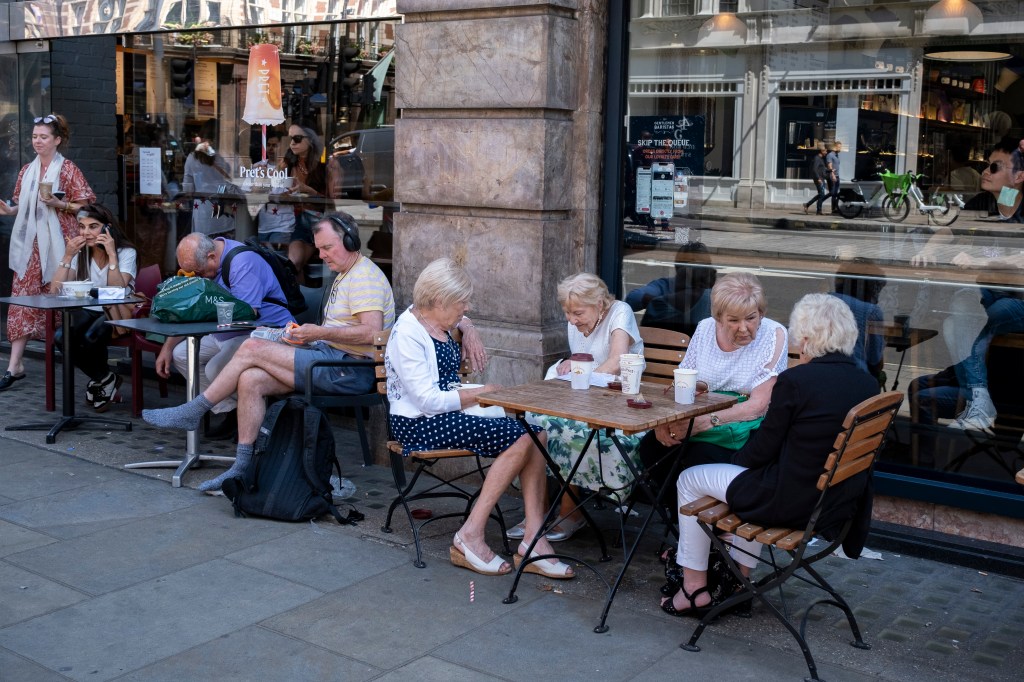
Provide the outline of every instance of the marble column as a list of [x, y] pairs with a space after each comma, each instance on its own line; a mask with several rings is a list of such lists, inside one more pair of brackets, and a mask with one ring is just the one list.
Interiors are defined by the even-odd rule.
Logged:
[[600, 145], [605, 76], [606, 8], [601, 0], [399, 0], [398, 9], [406, 19], [397, 32], [396, 95], [401, 117], [396, 123], [395, 188], [402, 210], [395, 217], [393, 282], [399, 307], [410, 305], [413, 285], [422, 268], [433, 259], [447, 255], [464, 264], [476, 283], [470, 315], [477, 323], [492, 358], [483, 380], [510, 385], [540, 378], [545, 366], [566, 352], [564, 316], [556, 300], [556, 284], [568, 274], [596, 268], [602, 150]]

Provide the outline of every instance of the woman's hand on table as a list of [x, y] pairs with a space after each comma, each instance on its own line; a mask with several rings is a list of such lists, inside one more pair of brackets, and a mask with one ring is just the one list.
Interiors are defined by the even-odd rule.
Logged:
[[461, 407], [464, 408], [478, 404], [477, 397], [482, 394], [504, 388], [499, 384], [486, 384], [480, 387], [459, 389], [459, 394]]
[[952, 264], [960, 268], [979, 267], [983, 266], [986, 262], [984, 260], [975, 258], [965, 252], [960, 252], [951, 260]]
[[562, 376], [568, 374], [571, 369], [571, 360], [562, 360], [557, 366], [556, 370], [558, 375]]
[[682, 442], [687, 430], [687, 421], [683, 420], [655, 427], [655, 435], [657, 440], [665, 447], [672, 447], [678, 445]]

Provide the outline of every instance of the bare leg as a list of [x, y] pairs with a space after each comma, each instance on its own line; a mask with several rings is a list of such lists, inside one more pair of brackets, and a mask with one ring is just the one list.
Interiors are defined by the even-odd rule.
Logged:
[[257, 368], [274, 378], [278, 383], [288, 386], [290, 391], [294, 384], [294, 348], [262, 339], [248, 339], [241, 346], [230, 361], [210, 384], [203, 394], [209, 402], [215, 404], [240, 390], [239, 383], [241, 375], [249, 369]]
[[8, 369], [13, 375], [18, 375], [24, 372], [23, 360], [24, 354], [28, 339], [26, 338], [20, 338], [15, 340], [11, 341], [11, 346]]
[[298, 282], [304, 284], [305, 282], [305, 269], [306, 265], [312, 256], [315, 250], [314, 246], [300, 240], [296, 240], [289, 243], [288, 250], [288, 258], [295, 265], [298, 275]]
[[239, 377], [238, 386], [238, 444], [253, 444], [258, 434], [266, 412], [266, 405], [265, 396], [286, 394], [292, 391], [292, 386], [282, 383], [261, 368], [249, 368]]

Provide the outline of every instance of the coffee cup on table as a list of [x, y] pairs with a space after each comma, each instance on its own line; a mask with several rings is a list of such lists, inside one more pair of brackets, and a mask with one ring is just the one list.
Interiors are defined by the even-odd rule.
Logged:
[[696, 395], [698, 382], [697, 377], [698, 373], [696, 369], [690, 369], [680, 368], [674, 370], [674, 380], [675, 402], [681, 404], [694, 404]]
[[571, 385], [573, 389], [583, 390], [589, 388], [594, 365], [594, 359], [591, 354], [583, 353], [578, 353], [570, 356], [570, 363]]
[[622, 384], [622, 393], [629, 395], [635, 395], [639, 393], [642, 374], [645, 366], [644, 355], [636, 354], [621, 354], [619, 358], [620, 366], [620, 372]]

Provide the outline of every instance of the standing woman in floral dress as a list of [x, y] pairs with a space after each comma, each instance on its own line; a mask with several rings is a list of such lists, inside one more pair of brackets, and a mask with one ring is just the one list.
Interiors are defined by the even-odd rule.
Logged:
[[[60, 153], [68, 144], [70, 135], [66, 119], [56, 113], [34, 119], [32, 143], [36, 158], [21, 169], [14, 191], [12, 205], [0, 201], [0, 215], [16, 215], [11, 237], [9, 256], [11, 268], [14, 272], [12, 295], [39, 295], [47, 292], [47, 284], [51, 282], [65, 252], [67, 240], [78, 235], [77, 210], [96, 201], [96, 197], [79, 168]], [[7, 321], [7, 334], [11, 347], [7, 371], [0, 379], [0, 391], [6, 390], [24, 376], [23, 354], [29, 338], [42, 338], [45, 334], [45, 311], [10, 305]], [[49, 183], [52, 189], [50, 194], [40, 192], [40, 183]]]

